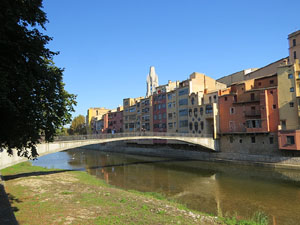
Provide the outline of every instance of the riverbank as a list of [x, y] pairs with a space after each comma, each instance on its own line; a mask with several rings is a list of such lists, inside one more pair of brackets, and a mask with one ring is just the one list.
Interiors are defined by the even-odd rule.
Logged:
[[300, 157], [283, 156], [279, 155], [247, 154], [224, 152], [213, 152], [206, 149], [202, 149], [196, 146], [182, 145], [149, 145], [127, 144], [123, 142], [115, 142], [117, 143], [98, 144], [88, 145], [81, 148], [87, 149], [98, 150], [109, 152], [113, 152], [136, 155], [151, 156], [163, 157], [179, 159], [188, 159], [205, 161], [214, 162], [220, 162], [234, 164], [267, 167], [271, 168], [292, 169], [300, 170]]
[[[188, 209], [182, 205], [168, 200], [156, 193], [142, 193], [134, 191], [126, 191], [113, 187], [94, 177], [82, 171], [73, 171], [46, 169], [41, 167], [33, 166], [29, 162], [19, 164], [1, 171], [2, 175], [5, 180], [5, 188], [10, 197], [10, 202], [14, 211], [17, 221], [21, 224], [222, 224], [231, 223], [232, 219], [223, 219], [210, 216], [194, 211]], [[252, 222], [242, 224], [257, 224]]]

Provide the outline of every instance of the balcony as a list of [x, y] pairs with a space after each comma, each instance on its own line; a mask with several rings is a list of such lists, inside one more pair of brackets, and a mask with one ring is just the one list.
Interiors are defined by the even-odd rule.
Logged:
[[259, 110], [246, 110], [244, 113], [245, 117], [261, 117], [261, 111]]

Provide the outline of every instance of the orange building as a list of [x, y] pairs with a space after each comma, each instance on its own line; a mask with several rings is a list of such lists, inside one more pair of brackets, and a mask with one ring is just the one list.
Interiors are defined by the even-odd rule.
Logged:
[[226, 89], [219, 92], [219, 105], [220, 127], [220, 136], [229, 135], [229, 142], [233, 143], [234, 139], [238, 139], [238, 143], [246, 142], [256, 144], [262, 143], [263, 144], [273, 144], [277, 139], [276, 133], [277, 134], [279, 122], [278, 100], [277, 83], [277, 74], [271, 75], [255, 79], [245, 81], [237, 83]]

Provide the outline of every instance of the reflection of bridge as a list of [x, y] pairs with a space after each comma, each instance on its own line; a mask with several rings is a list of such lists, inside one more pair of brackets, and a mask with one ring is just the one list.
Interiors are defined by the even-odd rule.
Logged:
[[[37, 149], [40, 156], [65, 150], [89, 145], [106, 143], [111, 142], [119, 141], [140, 140], [158, 139], [167, 140], [173, 140], [183, 142], [189, 144], [198, 145], [210, 150], [215, 151], [219, 150], [218, 142], [211, 137], [200, 137], [200, 135], [194, 134], [175, 133], [153, 132], [136, 132], [134, 133], [127, 133], [105, 134], [91, 135], [69, 136], [60, 136], [56, 137], [54, 142], [46, 143], [42, 143], [37, 145]], [[27, 159], [19, 157], [16, 154], [12, 156], [8, 156], [7, 153], [4, 151], [0, 153], [0, 169], [7, 168], [5, 167], [11, 166], [20, 162], [27, 161]]]

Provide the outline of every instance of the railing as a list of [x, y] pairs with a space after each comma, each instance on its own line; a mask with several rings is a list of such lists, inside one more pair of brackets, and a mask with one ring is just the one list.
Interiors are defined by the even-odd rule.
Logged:
[[59, 136], [55, 136], [54, 141], [68, 141], [77, 140], [98, 139], [110, 139], [128, 137], [178, 137], [178, 138], [185, 137], [191, 137], [206, 138], [208, 137], [212, 139], [213, 135], [204, 135], [204, 136], [200, 134], [180, 133], [176, 133], [158, 132], [127, 132], [129, 133], [125, 133], [105, 134], [101, 134], [81, 135]]
[[261, 116], [261, 111], [259, 110], [248, 110], [244, 112], [245, 116]]

